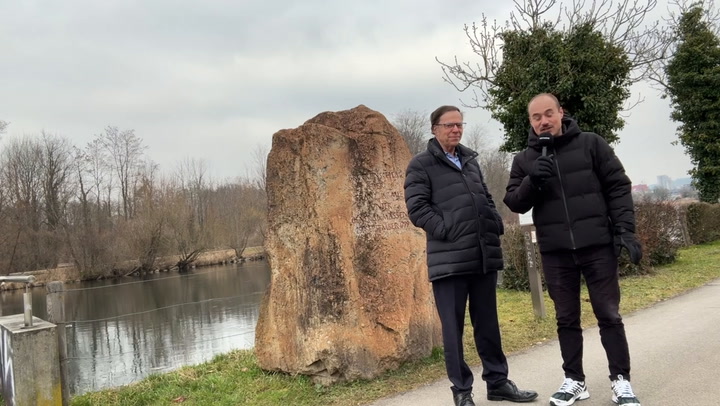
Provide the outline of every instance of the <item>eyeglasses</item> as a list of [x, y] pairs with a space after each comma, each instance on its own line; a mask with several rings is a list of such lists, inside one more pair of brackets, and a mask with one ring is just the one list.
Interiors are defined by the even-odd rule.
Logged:
[[455, 127], [456, 125], [458, 128], [459, 129], [463, 129], [464, 125], [466, 125], [466, 123], [464, 122], [459, 122], [455, 123], [439, 123], [435, 125], [437, 125], [442, 126], [447, 129], [451, 129]]

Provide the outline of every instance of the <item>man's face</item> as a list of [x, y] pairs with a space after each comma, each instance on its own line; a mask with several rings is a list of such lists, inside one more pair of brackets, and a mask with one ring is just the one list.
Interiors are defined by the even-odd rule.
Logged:
[[558, 136], [562, 134], [562, 122], [563, 112], [562, 108], [558, 107], [552, 98], [545, 96], [540, 96], [531, 102], [528, 107], [529, 117], [530, 123], [537, 136], [544, 132], [548, 132], [554, 136]]
[[449, 111], [440, 116], [437, 124], [433, 126], [432, 131], [439, 143], [446, 152], [452, 152], [459, 143], [462, 137], [463, 129], [463, 117], [461, 113], [457, 111]]

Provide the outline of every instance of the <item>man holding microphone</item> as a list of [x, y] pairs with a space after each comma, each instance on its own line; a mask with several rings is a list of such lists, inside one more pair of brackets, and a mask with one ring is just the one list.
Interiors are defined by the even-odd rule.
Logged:
[[642, 248], [635, 236], [635, 221], [630, 182], [621, 163], [605, 140], [596, 134], [581, 131], [576, 121], [565, 115], [556, 97], [545, 92], [534, 97], [527, 106], [531, 126], [528, 139], [528, 148], [515, 155], [504, 202], [513, 212], [524, 213], [532, 209], [548, 292], [555, 305], [558, 334], [565, 376], [560, 388], [550, 399], [551, 406], [566, 406], [589, 397], [582, 364], [583, 348], [580, 296], [581, 275], [585, 278], [593, 311], [598, 321], [602, 343], [608, 359], [613, 402], [626, 406], [641, 406], [630, 385], [630, 356], [624, 326], [619, 310], [620, 296], [618, 268], [618, 256], [622, 247], [627, 249], [632, 262], [638, 264], [642, 256]]

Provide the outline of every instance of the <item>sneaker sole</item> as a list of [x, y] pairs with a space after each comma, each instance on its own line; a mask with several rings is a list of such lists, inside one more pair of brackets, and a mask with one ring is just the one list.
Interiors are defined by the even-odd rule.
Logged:
[[589, 392], [585, 390], [571, 399], [566, 401], [558, 400], [559, 399], [550, 398], [550, 406], [568, 406], [572, 405], [578, 400], [585, 400], [589, 398], [590, 397]]
[[[641, 404], [639, 403], [625, 403], [621, 405], [624, 406], [641, 406]], [[618, 402], [618, 398], [614, 395], [613, 395], [611, 400], [616, 404], [620, 404]]]

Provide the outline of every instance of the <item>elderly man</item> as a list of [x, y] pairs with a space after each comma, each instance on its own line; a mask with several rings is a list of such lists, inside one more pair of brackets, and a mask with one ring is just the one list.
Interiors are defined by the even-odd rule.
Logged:
[[472, 397], [473, 374], [464, 359], [462, 339], [466, 306], [469, 299], [469, 312], [477, 351], [482, 360], [483, 370], [482, 378], [487, 384], [487, 399], [526, 402], [537, 398], [536, 392], [519, 390], [508, 378], [508, 365], [502, 349], [497, 313], [496, 296], [497, 271], [504, 267], [499, 237], [503, 232], [503, 225], [492, 198], [485, 184], [476, 158], [478, 154], [460, 144], [464, 126], [462, 112], [455, 106], [441, 106], [430, 115], [431, 130], [434, 136], [428, 143], [427, 150], [415, 156], [407, 168], [405, 183], [405, 198], [410, 220], [427, 234], [427, 259], [429, 275], [442, 327], [445, 360], [455, 406], [475, 406]]
[[550, 399], [550, 405], [565, 406], [589, 397], [582, 364], [583, 346], [580, 295], [581, 275], [585, 279], [594, 313], [598, 321], [602, 344], [608, 358], [613, 402], [627, 406], [640, 406], [630, 384], [630, 358], [624, 326], [619, 311], [620, 295], [617, 257], [622, 246], [627, 249], [633, 262], [639, 262], [643, 253], [635, 235], [635, 223], [631, 184], [621, 163], [605, 140], [596, 134], [581, 131], [576, 121], [565, 115], [555, 95], [544, 93], [533, 97], [528, 106], [530, 126], [527, 148], [515, 156], [504, 201], [513, 212], [524, 213], [532, 209], [547, 287], [556, 309], [557, 328], [565, 376], [560, 388]]

